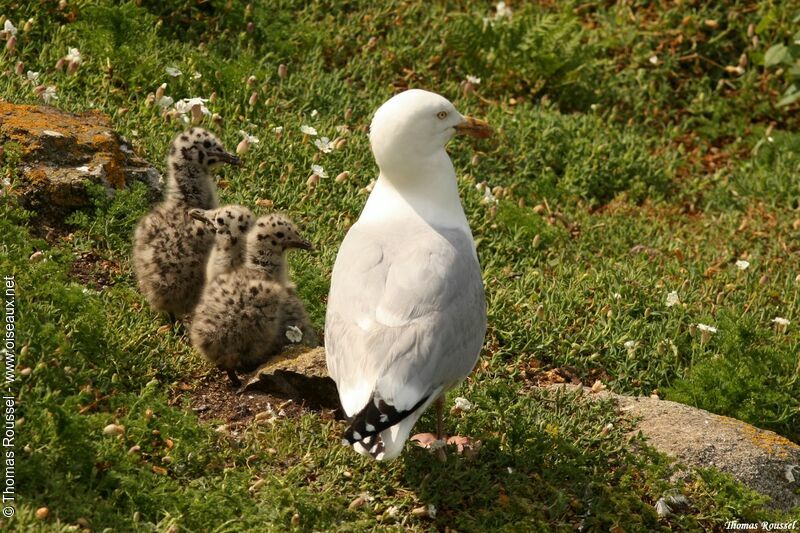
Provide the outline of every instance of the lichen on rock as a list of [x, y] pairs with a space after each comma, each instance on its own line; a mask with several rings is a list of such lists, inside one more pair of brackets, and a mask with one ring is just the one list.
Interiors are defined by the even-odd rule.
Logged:
[[137, 181], [145, 182], [154, 198], [160, 195], [162, 182], [159, 172], [149, 163], [136, 155], [125, 140], [112, 129], [109, 118], [96, 110], [78, 114], [68, 113], [49, 106], [21, 105], [0, 101], [0, 146], [4, 147], [4, 153], [15, 152], [16, 176], [8, 191], [21, 199], [22, 205], [43, 215], [56, 211], [60, 213], [91, 205], [91, 198], [87, 187], [89, 183], [104, 185], [110, 194]]

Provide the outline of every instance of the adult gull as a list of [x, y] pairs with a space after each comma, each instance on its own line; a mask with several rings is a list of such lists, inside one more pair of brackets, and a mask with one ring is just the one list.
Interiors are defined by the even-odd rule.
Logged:
[[358, 221], [350, 228], [340, 248], [334, 266], [326, 316], [325, 346], [328, 370], [337, 385], [341, 403], [350, 423], [342, 440], [360, 453], [384, 461], [399, 456], [415, 422], [433, 401], [437, 403], [437, 434], [442, 437], [441, 421], [444, 393], [461, 382], [473, 369], [482, 346], [486, 328], [486, 305], [480, 267], [472, 235], [461, 204], [454, 168], [444, 146], [456, 134], [487, 137], [492, 131], [485, 122], [461, 115], [446, 98], [427, 91], [412, 89], [394, 96], [377, 110], [370, 127], [369, 141], [380, 173]]

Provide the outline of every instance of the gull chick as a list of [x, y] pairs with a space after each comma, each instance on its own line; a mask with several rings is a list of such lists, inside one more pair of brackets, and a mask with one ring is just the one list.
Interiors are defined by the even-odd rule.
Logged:
[[240, 164], [240, 159], [226, 151], [219, 139], [202, 128], [193, 128], [175, 137], [171, 145], [167, 159], [168, 173], [166, 196], [163, 202], [140, 220], [135, 231], [133, 255], [134, 267], [140, 290], [154, 309], [166, 312], [176, 318], [190, 313], [198, 301], [204, 283], [206, 262], [214, 240], [214, 235], [204, 224], [190, 217], [187, 210], [194, 208], [212, 209], [217, 207], [218, 202], [211, 174], [213, 169], [222, 164]]
[[248, 208], [238, 205], [227, 205], [214, 210], [190, 209], [188, 214], [193, 218], [202, 222], [215, 234], [214, 243], [207, 261], [205, 278], [206, 284], [222, 273], [228, 272], [242, 265], [244, 260], [245, 235], [254, 223], [254, 216]]
[[457, 133], [486, 138], [492, 132], [485, 122], [463, 116], [444, 96], [420, 90], [409, 90], [392, 97], [377, 110], [371, 124], [369, 139], [380, 173], [358, 221], [349, 230], [339, 250], [333, 270], [326, 317], [325, 342], [328, 369], [338, 388], [341, 403], [350, 423], [342, 441], [360, 453], [382, 461], [399, 456], [415, 422], [432, 402], [436, 402], [438, 415], [437, 434], [442, 437], [443, 394], [461, 382], [473, 370], [482, 346], [487, 323], [484, 289], [475, 244], [461, 204], [454, 169], [444, 145]]
[[192, 344], [205, 358], [226, 372], [234, 385], [241, 384], [235, 370], [250, 371], [281, 350], [288, 340], [283, 329], [287, 303], [293, 305], [291, 292], [287, 288], [285, 251], [294, 248], [310, 250], [312, 245], [300, 235], [291, 220], [280, 214], [272, 214], [258, 219], [246, 238], [244, 264], [229, 272], [220, 274], [208, 283], [194, 312], [190, 333]]

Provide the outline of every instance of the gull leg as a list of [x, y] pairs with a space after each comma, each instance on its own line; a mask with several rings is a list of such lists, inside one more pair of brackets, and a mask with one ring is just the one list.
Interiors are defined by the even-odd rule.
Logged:
[[[437, 418], [437, 434], [436, 436], [437, 440], [441, 441], [445, 439], [443, 428], [444, 395], [440, 395], [435, 401], [435, 405]], [[447, 458], [446, 455], [445, 446], [443, 446], [436, 449], [436, 456], [440, 461], [445, 462]]]
[[[477, 455], [478, 451], [482, 445], [481, 441], [467, 436], [463, 436], [455, 435], [448, 438], [445, 436], [443, 424], [444, 402], [444, 395], [435, 400], [435, 404], [437, 420], [436, 434], [430, 433], [423, 433], [412, 436], [411, 440], [416, 442], [419, 446], [430, 450], [436, 457], [442, 461], [446, 461], [445, 445], [455, 445], [457, 455], [463, 455], [469, 459], [474, 459]], [[438, 446], [443, 443], [442, 447]]]
[[435, 405], [437, 417], [437, 439], [444, 439], [443, 424], [444, 396], [443, 395], [435, 399]]

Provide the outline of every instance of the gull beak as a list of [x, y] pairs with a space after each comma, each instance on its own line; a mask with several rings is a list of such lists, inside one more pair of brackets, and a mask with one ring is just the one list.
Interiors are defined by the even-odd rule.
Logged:
[[295, 248], [305, 250], [309, 250], [307, 251], [313, 250], [313, 246], [310, 241], [304, 240], [299, 240], [301, 241], [296, 241], [291, 243], [289, 246], [291, 248]]
[[210, 153], [209, 156], [211, 157], [215, 157], [221, 162], [229, 164], [235, 166], [242, 166], [242, 160], [237, 156], [232, 154], [224, 151]]
[[464, 117], [464, 121], [456, 125], [455, 128], [457, 134], [463, 134], [478, 138], [489, 138], [493, 133], [491, 126], [485, 121], [471, 117]]
[[189, 216], [194, 219], [205, 223], [209, 225], [213, 225], [213, 223], [208, 217], [205, 211], [201, 209], [193, 208], [188, 211]]

